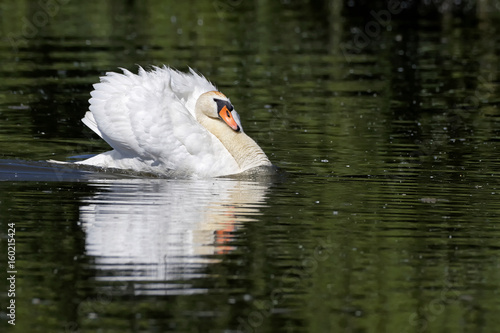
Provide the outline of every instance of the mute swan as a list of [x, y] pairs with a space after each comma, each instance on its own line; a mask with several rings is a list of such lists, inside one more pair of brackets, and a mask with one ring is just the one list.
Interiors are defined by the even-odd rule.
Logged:
[[123, 68], [123, 74], [110, 72], [101, 78], [101, 82], [94, 85], [94, 89], [91, 93], [90, 106], [82, 121], [109, 144], [114, 149], [76, 163], [81, 164], [173, 175], [185, 175], [199, 177], [213, 177], [236, 174], [258, 167], [272, 167], [270, 160], [256, 142], [244, 133], [239, 116], [226, 96], [220, 92], [204, 77], [191, 69], [189, 73], [183, 73], [165, 66], [146, 71], [141, 66], [137, 75]]

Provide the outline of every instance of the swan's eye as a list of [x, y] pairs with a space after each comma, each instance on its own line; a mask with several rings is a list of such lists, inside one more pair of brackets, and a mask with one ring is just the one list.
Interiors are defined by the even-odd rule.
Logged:
[[216, 101], [217, 107], [217, 112], [220, 113], [225, 106], [230, 112], [234, 110], [233, 106], [229, 101], [225, 100], [218, 99], [214, 98], [215, 103]]

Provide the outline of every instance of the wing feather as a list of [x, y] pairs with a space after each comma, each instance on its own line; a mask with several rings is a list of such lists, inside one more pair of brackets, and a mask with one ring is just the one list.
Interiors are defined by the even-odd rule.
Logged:
[[97, 126], [97, 124], [94, 118], [92, 113], [89, 111], [88, 110], [85, 114], [84, 118], [82, 118], [82, 122], [94, 132], [100, 136], [102, 139], [102, 135], [100, 131]]

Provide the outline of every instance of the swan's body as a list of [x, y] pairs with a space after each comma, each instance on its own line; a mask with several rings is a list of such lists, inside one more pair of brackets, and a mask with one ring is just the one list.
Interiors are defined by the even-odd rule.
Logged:
[[260, 147], [248, 136], [243, 132], [238, 114], [234, 110], [228, 98], [221, 93], [206, 79], [192, 70], [188, 73], [182, 73], [164, 66], [148, 72], [140, 68], [137, 76], [125, 69], [122, 74], [112, 72], [101, 78], [101, 82], [94, 85], [95, 90], [91, 93], [90, 108], [82, 120], [91, 129], [106, 141], [114, 149], [77, 163], [83, 164], [162, 174], [178, 174], [201, 177], [213, 177], [240, 173], [259, 166], [273, 166]]

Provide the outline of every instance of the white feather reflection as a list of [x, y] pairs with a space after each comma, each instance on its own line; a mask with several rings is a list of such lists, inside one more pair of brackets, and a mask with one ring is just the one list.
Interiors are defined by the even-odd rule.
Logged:
[[214, 255], [228, 252], [233, 249], [231, 244], [232, 232], [246, 222], [254, 220], [253, 216], [261, 214], [260, 209], [264, 203], [268, 186], [264, 183], [225, 179], [197, 180], [128, 179], [124, 180], [104, 180], [93, 184], [99, 188], [95, 195], [85, 200], [81, 208], [81, 222], [86, 235], [86, 254], [93, 257], [98, 274], [98, 279], [111, 282], [124, 281], [141, 281], [141, 284], [133, 284], [135, 294], [156, 294], [201, 292], [192, 290], [188, 284], [177, 282], [203, 276], [203, 267], [217, 260]]

